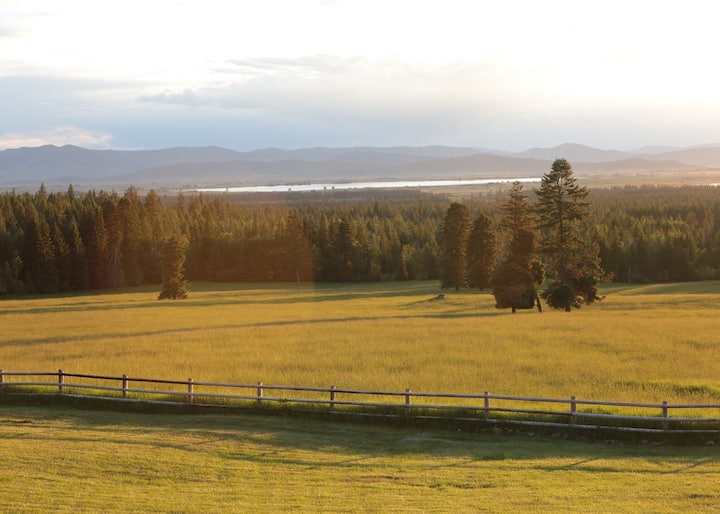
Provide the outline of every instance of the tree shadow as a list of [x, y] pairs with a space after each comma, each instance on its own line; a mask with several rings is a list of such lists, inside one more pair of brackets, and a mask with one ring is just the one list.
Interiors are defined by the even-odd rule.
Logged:
[[[255, 304], [260, 305], [287, 305], [297, 303], [317, 303], [371, 298], [432, 297], [437, 287], [436, 283], [414, 282], [406, 284], [390, 283], [386, 286], [379, 284], [324, 284], [320, 285], [308, 284], [237, 284], [233, 287], [222, 288], [214, 284], [203, 283], [200, 287], [190, 286], [188, 298], [176, 301], [157, 300], [158, 291], [153, 291], [143, 288], [139, 291], [148, 294], [148, 299], [124, 303], [117, 301], [98, 303], [97, 295], [121, 296], [128, 293], [136, 293], [137, 290], [97, 291], [92, 294], [82, 293], [30, 297], [26, 300], [41, 299], [68, 299], [68, 302], [0, 310], [0, 315], [86, 312], [152, 308], [160, 307], [182, 309], [193, 307], [209, 307], [234, 304], [241, 305]], [[192, 297], [193, 292], [209, 294], [198, 299]], [[84, 297], [95, 298], [87, 301], [69, 300]], [[287, 296], [278, 296], [279, 293], [287, 293]]]
[[[507, 468], [533, 469], [544, 472], [605, 473], [627, 473], [627, 459], [637, 459], [642, 465], [642, 474], [659, 475], [717, 472], [720, 465], [720, 449], [705, 447], [639, 445], [621, 442], [592, 442], [551, 438], [519, 433], [508, 435], [479, 431], [472, 432], [440, 429], [310, 419], [296, 415], [194, 413], [190, 414], [167, 414], [89, 410], [57, 405], [53, 407], [0, 406], [0, 435], [11, 438], [4, 429], [14, 426], [22, 430], [23, 439], [45, 440], [53, 437], [47, 426], [59, 423], [58, 431], [66, 431], [60, 439], [69, 442], [104, 443], [174, 449], [189, 452], [209, 452], [215, 443], [223, 443], [222, 458], [268, 464], [279, 463], [308, 467], [337, 467], [352, 466], [369, 459], [429, 457], [416, 463], [414, 467], [429, 470], [478, 465], [501, 465]], [[336, 457], [321, 463], [308, 458], [303, 452], [316, 452]], [[245, 450], [248, 443], [258, 448], [254, 454]], [[231, 450], [235, 442], [242, 446], [236, 451]], [[133, 438], [122, 438], [125, 432], [131, 433]], [[432, 457], [442, 457], [442, 462], [434, 461]], [[557, 465], [557, 458], [568, 462]]]
[[216, 330], [225, 330], [297, 326], [357, 322], [389, 321], [396, 320], [409, 320], [422, 318], [441, 319], [455, 319], [493, 317], [504, 314], [499, 312], [461, 313], [444, 312], [435, 314], [413, 315], [365, 316], [355, 316], [324, 318], [270, 321], [226, 324], [209, 327], [192, 327], [170, 328], [154, 330], [146, 330], [134, 332], [127, 330], [116, 332], [106, 332], [87, 335], [55, 336], [31, 339], [27, 338], [0, 341], [0, 348], [7, 346], [28, 346], [86, 341], [92, 341], [104, 339], [121, 339], [179, 334], [186, 334], [203, 332], [209, 329]]

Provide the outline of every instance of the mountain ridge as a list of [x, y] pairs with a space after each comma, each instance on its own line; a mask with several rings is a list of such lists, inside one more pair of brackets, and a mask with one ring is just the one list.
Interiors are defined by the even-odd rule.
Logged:
[[195, 183], [206, 185], [258, 184], [284, 182], [297, 183], [315, 180], [369, 180], [424, 178], [516, 178], [543, 175], [555, 158], [567, 158], [577, 173], [672, 171], [720, 167], [720, 145], [706, 145], [653, 152], [669, 147], [646, 147], [633, 151], [603, 150], [575, 143], [568, 143], [549, 148], [535, 148], [515, 153], [487, 149], [434, 145], [413, 147], [407, 146], [373, 147], [365, 146], [332, 148], [322, 147], [291, 149], [268, 148], [242, 152], [215, 146], [191, 147], [175, 147], [151, 150], [92, 150], [73, 145], [26, 147], [0, 151], [0, 187], [37, 186], [41, 183], [83, 185], [129, 185]]

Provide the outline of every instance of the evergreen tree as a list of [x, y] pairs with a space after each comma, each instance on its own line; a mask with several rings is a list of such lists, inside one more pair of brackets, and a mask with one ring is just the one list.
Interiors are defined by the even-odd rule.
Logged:
[[69, 279], [70, 275], [71, 255], [71, 250], [67, 239], [57, 220], [55, 220], [51, 229], [51, 235], [54, 247], [57, 272], [58, 288], [61, 291], [65, 291], [72, 290], [72, 286]]
[[13, 206], [15, 198], [15, 193], [3, 195], [0, 199], [0, 294], [17, 293], [24, 292], [24, 283], [22, 279], [22, 261], [20, 254], [19, 235], [21, 231], [17, 221], [17, 214]]
[[108, 281], [109, 247], [108, 235], [102, 210], [94, 204], [94, 199], [92, 202], [94, 207], [87, 214], [87, 220], [86, 231], [84, 236], [89, 276], [89, 285], [91, 289], [103, 289], [108, 287]]
[[490, 218], [486, 215], [481, 213], [476, 217], [468, 239], [467, 258], [468, 263], [467, 278], [468, 287], [473, 288], [484, 289], [490, 286], [490, 280], [494, 267], [497, 254], [497, 242]]
[[506, 233], [506, 244], [504, 249], [503, 256], [492, 277], [492, 286], [497, 308], [511, 308], [513, 313], [518, 309], [529, 309], [536, 305], [540, 312], [541, 306], [537, 292], [537, 288], [544, 278], [544, 269], [535, 254], [535, 235], [532, 229], [533, 220], [531, 207], [527, 201], [527, 196], [524, 192], [522, 183], [514, 182], [510, 191], [508, 201], [500, 207], [503, 214], [502, 225]]
[[150, 190], [144, 199], [143, 208], [144, 219], [140, 229], [141, 241], [139, 262], [143, 271], [144, 279], [149, 283], [159, 283], [162, 279], [162, 273], [160, 264], [162, 259], [161, 255], [162, 251], [163, 242], [166, 236], [164, 215], [165, 209], [155, 190]]
[[158, 299], [185, 299], [187, 296], [187, 288], [184, 267], [185, 263], [187, 243], [183, 238], [173, 235], [165, 243], [162, 248], [162, 289]]
[[355, 241], [354, 236], [354, 225], [351, 220], [343, 219], [344, 220], [334, 221], [331, 226], [331, 232], [332, 248], [331, 252], [333, 265], [333, 272], [334, 280], [341, 282], [350, 282], [352, 274], [352, 253]]
[[312, 251], [306, 227], [303, 224], [295, 211], [291, 211], [286, 219], [285, 231], [289, 244], [288, 258], [292, 268], [292, 277], [299, 282], [313, 282]]
[[69, 255], [68, 274], [67, 280], [70, 290], [77, 291], [87, 289], [88, 283], [88, 265], [84, 242], [83, 242], [77, 222], [76, 218], [70, 218], [66, 223], [66, 227], [65, 232], [69, 248]]
[[140, 285], [143, 281], [143, 271], [140, 262], [140, 247], [141, 233], [140, 214], [142, 207], [136, 189], [131, 186], [118, 203], [117, 210], [120, 221], [120, 228], [122, 232], [120, 247], [121, 253], [121, 259], [123, 266], [123, 276], [126, 284], [131, 286]]
[[330, 251], [331, 247], [330, 232], [330, 224], [325, 213], [322, 213], [317, 221], [315, 222], [311, 238], [312, 243], [313, 265], [314, 276], [317, 280], [324, 281], [328, 280], [330, 273]]
[[440, 274], [440, 261], [438, 244], [435, 238], [432, 239], [425, 242], [418, 255], [418, 279], [423, 280], [435, 280], [439, 278]]
[[597, 286], [602, 276], [598, 245], [585, 240], [583, 223], [589, 214], [589, 204], [586, 200], [589, 192], [586, 188], [578, 185], [570, 164], [564, 159], [558, 159], [553, 162], [551, 171], [542, 177], [540, 188], [536, 193], [538, 200], [536, 211], [538, 227], [543, 237], [541, 247], [542, 252], [549, 265], [550, 284], [542, 295], [552, 307], [569, 311], [573, 308], [579, 308], [581, 303], [590, 304], [600, 299], [597, 294]]
[[467, 261], [467, 243], [471, 227], [471, 219], [467, 206], [453, 201], [448, 210], [444, 219], [443, 227], [444, 259], [442, 287], [447, 288], [453, 287], [457, 290], [466, 285]]
[[40, 219], [36, 229], [36, 274], [34, 278], [35, 290], [40, 293], [54, 293], [59, 291], [59, 283], [55, 252], [53, 241], [48, 224], [44, 219]]
[[357, 223], [355, 226], [355, 232], [353, 248], [351, 256], [351, 273], [352, 281], [366, 281], [371, 274], [373, 262], [372, 248], [370, 247], [368, 234], [364, 223]]
[[125, 285], [122, 245], [123, 245], [123, 231], [122, 214], [118, 206], [118, 201], [116, 195], [114, 195], [104, 198], [102, 207], [103, 211], [103, 219], [105, 220], [107, 239], [107, 257], [105, 286], [109, 288], [118, 288]]

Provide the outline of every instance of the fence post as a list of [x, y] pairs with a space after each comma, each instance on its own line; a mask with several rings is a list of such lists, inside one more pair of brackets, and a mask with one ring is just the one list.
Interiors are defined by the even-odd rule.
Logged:
[[126, 374], [123, 374], [122, 379], [122, 396], [125, 400], [126, 399], [128, 394], [128, 378]]
[[405, 406], [408, 414], [409, 414], [411, 405], [411, 390], [410, 388], [406, 388], [405, 395]]
[[336, 387], [335, 385], [331, 385], [330, 390], [330, 409], [334, 411], [335, 406], [336, 394]]
[[486, 420], [489, 419], [489, 415], [490, 409], [489, 410], [490, 405], [489, 400], [489, 392], [485, 390], [484, 395], [484, 416]]
[[576, 423], [576, 418], [577, 418], [576, 414], [577, 410], [576, 397], [577, 396], [571, 396], [571, 400], [570, 405], [571, 409], [570, 424], [573, 425]]
[[63, 395], [64, 389], [64, 374], [62, 369], [58, 370], [58, 375], [59, 393]]
[[662, 412], [663, 422], [662, 424], [663, 430], [668, 430], [669, 426], [669, 416], [668, 401], [664, 400], [662, 402]]
[[4, 382], [4, 372], [1, 368], [0, 370], [0, 384], [1, 386]]
[[263, 385], [262, 381], [258, 381], [257, 384], [257, 406], [260, 407], [263, 394]]
[[192, 378], [188, 378], [188, 403], [192, 404], [194, 400], [193, 393], [193, 380]]

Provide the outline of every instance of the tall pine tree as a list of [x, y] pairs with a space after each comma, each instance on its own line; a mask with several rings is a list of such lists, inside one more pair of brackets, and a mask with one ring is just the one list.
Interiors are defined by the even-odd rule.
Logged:
[[453, 201], [445, 216], [443, 226], [444, 258], [442, 288], [451, 288], [458, 290], [466, 285], [467, 259], [467, 242], [471, 227], [471, 219], [467, 206]]
[[529, 309], [536, 305], [541, 311], [541, 305], [537, 292], [537, 288], [544, 279], [544, 271], [542, 265], [536, 257], [536, 248], [535, 235], [532, 229], [533, 220], [531, 207], [527, 201], [527, 196], [524, 192], [522, 183], [515, 181], [511, 188], [508, 201], [500, 207], [503, 214], [503, 227], [506, 233], [506, 241], [502, 257], [492, 277], [493, 294], [496, 300], [496, 307], [504, 309], [509, 308], [514, 312], [518, 309]]
[[183, 238], [173, 235], [167, 239], [162, 248], [162, 289], [158, 299], [185, 299], [187, 296], [187, 288], [184, 265], [185, 265], [187, 243]]
[[490, 218], [486, 215], [481, 213], [476, 218], [474, 222], [468, 238], [467, 249], [467, 283], [470, 288], [484, 289], [490, 286], [490, 280], [495, 264], [497, 252], [497, 239], [494, 232]]
[[542, 295], [552, 307], [569, 311], [573, 308], [579, 308], [582, 303], [591, 304], [600, 299], [597, 294], [598, 284], [603, 274], [600, 262], [598, 245], [586, 240], [583, 224], [589, 213], [589, 204], [586, 200], [589, 192], [586, 188], [578, 185], [569, 162], [564, 159], [558, 159], [553, 162], [551, 171], [542, 177], [540, 187], [536, 192], [538, 200], [536, 208], [537, 225], [542, 235], [541, 251], [549, 265], [548, 274], [551, 282]]

